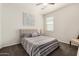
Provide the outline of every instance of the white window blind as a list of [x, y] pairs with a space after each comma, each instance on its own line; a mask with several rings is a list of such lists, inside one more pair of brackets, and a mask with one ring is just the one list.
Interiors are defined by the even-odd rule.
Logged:
[[54, 31], [54, 18], [52, 17], [47, 17], [46, 20], [46, 31]]

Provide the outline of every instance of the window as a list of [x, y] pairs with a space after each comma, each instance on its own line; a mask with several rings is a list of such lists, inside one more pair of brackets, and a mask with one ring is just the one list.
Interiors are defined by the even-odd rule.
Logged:
[[47, 17], [46, 20], [46, 31], [54, 31], [54, 18], [52, 17]]

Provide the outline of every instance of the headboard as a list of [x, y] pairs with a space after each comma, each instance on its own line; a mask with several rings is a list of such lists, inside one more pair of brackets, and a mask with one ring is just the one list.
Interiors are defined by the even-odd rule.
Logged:
[[23, 36], [21, 35], [26, 34], [36, 32], [40, 33], [41, 32], [37, 29], [20, 29], [20, 36]]
[[20, 29], [20, 33], [29, 33], [36, 32], [40, 32], [36, 29]]

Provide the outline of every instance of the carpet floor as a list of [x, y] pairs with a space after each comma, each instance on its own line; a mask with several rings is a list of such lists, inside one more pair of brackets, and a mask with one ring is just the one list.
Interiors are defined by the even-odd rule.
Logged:
[[[46, 56], [76, 56], [77, 54], [78, 47], [76, 46], [72, 46], [74, 45], [70, 46], [69, 44], [62, 43], [58, 44], [61, 46]], [[7, 47], [0, 49], [0, 56], [28, 56], [27, 52], [25, 51], [21, 44], [16, 44], [18, 45], [15, 45]]]

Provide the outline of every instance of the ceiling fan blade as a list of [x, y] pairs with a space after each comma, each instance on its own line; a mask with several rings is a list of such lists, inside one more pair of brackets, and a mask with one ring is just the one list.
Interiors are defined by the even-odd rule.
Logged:
[[38, 3], [36, 4], [37, 6], [42, 4], [43, 3]]
[[53, 5], [56, 3], [49, 3], [47, 4]]

